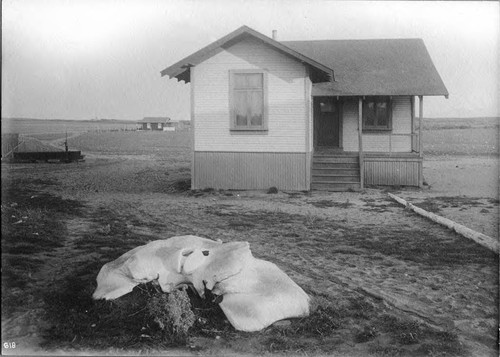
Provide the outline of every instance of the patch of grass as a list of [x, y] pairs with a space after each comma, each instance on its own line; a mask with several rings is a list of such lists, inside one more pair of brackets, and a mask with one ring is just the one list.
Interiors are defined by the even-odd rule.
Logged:
[[79, 201], [69, 199], [65, 199], [45, 192], [41, 192], [36, 189], [32, 189], [33, 185], [44, 185], [46, 184], [53, 185], [54, 181], [37, 179], [33, 180], [24, 179], [18, 180], [7, 179], [2, 177], [2, 208], [6, 207], [22, 209], [38, 209], [50, 211], [52, 213], [74, 214], [75, 215], [80, 213], [83, 206]]
[[498, 264], [498, 255], [474, 242], [459, 235], [454, 233], [446, 233], [447, 239], [443, 239], [438, 233], [446, 228], [442, 227], [436, 227], [432, 230], [391, 228], [383, 227], [384, 233], [379, 232], [380, 227], [363, 227], [361, 228], [352, 228], [345, 231], [344, 237], [347, 244], [359, 248], [365, 249], [371, 252], [396, 257], [400, 259], [421, 263], [432, 266], [447, 266], [467, 264], [483, 264], [487, 265]]
[[383, 192], [392, 193], [396, 193], [401, 191], [403, 187], [404, 186], [398, 185], [394, 185], [390, 186], [383, 186], [382, 191]]
[[386, 198], [382, 200], [377, 200], [370, 198], [361, 198], [361, 200], [365, 202], [365, 205], [360, 208], [364, 211], [375, 212], [381, 212], [379, 213], [391, 211], [394, 208], [400, 208], [400, 207], [397, 203], [390, 199]]
[[418, 343], [425, 333], [428, 333], [429, 331], [424, 325], [416, 321], [412, 320], [405, 320], [389, 315], [383, 315], [380, 319], [380, 328], [385, 332], [389, 332], [398, 343], [402, 345], [406, 345]]
[[418, 207], [423, 209], [429, 212], [436, 213], [436, 214], [440, 212], [441, 210], [441, 205], [440, 205], [436, 202], [433, 200], [428, 200], [421, 202], [417, 204]]
[[[120, 255], [140, 245], [145, 244], [151, 240], [151, 237], [131, 232], [131, 228], [128, 224], [133, 223], [142, 224], [142, 221], [127, 220], [127, 217], [120, 217], [118, 213], [106, 207], [101, 207], [93, 213], [93, 220], [96, 224], [96, 227], [82, 236], [74, 240], [73, 244], [76, 249], [92, 252], [99, 252], [102, 264], [115, 259]], [[119, 251], [117, 251], [116, 247], [119, 247]]]
[[167, 186], [166, 191], [166, 192], [175, 193], [180, 193], [189, 192], [191, 189], [191, 179], [189, 178], [186, 179], [182, 178], [184, 179], [179, 179], [172, 182]]
[[419, 355], [433, 357], [447, 357], [466, 356], [467, 351], [464, 347], [460, 342], [454, 343], [435, 343], [429, 342], [431, 343], [424, 343], [416, 350], [416, 354]]
[[299, 198], [306, 196], [311, 196], [311, 192], [309, 191], [304, 191], [298, 192], [295, 191], [291, 192], [285, 192], [288, 196], [288, 197], [292, 199]]
[[341, 309], [336, 309], [333, 305], [327, 304], [329, 305], [321, 305], [316, 307], [309, 316], [301, 319], [293, 325], [293, 333], [296, 335], [319, 336], [323, 337], [331, 334], [340, 327], [340, 319], [343, 317], [344, 313]]
[[[336, 220], [319, 217], [307, 211], [303, 214], [291, 214], [281, 211], [271, 211], [267, 210], [247, 211], [234, 207], [227, 209], [220, 205], [206, 207], [205, 212], [222, 218], [216, 222], [221, 229], [232, 229], [240, 231], [252, 230], [260, 233], [245, 237], [251, 244], [260, 243], [264, 240], [272, 245], [275, 237], [287, 237], [279, 241], [276, 248], [293, 254], [293, 249], [302, 237], [308, 237], [308, 241], [316, 247], [318, 252], [333, 251], [340, 246], [349, 253], [352, 247], [356, 254], [363, 254], [363, 250], [371, 256], [375, 254], [394, 257], [403, 260], [434, 266], [448, 266], [468, 264], [484, 264], [490, 266], [498, 263], [498, 256], [492, 252], [478, 244], [457, 234], [449, 232], [446, 228], [429, 223], [423, 218], [422, 228], [406, 227], [386, 225], [373, 225], [353, 226], [341, 220]], [[289, 234], [283, 232], [294, 232]]]
[[354, 342], [359, 343], [364, 343], [369, 341], [373, 339], [379, 335], [379, 332], [375, 326], [368, 325], [364, 325], [363, 327], [359, 329], [359, 331], [355, 334], [354, 338]]
[[358, 331], [359, 319], [372, 319], [377, 313], [371, 303], [362, 296], [352, 297], [343, 301], [339, 301], [333, 302], [326, 298], [321, 296], [314, 296], [312, 300], [310, 315], [306, 317], [291, 320], [291, 325], [285, 328], [281, 328], [272, 326], [265, 330], [266, 339], [263, 341], [262, 345], [265, 351], [274, 352], [330, 352], [337, 346], [345, 342], [346, 332], [353, 335], [352, 340], [356, 339], [355, 335]]
[[[25, 288], [27, 284], [33, 281], [33, 274], [42, 266], [44, 262], [42, 259], [32, 256], [32, 252], [27, 245], [26, 250], [30, 253], [26, 254], [17, 254], [17, 252], [13, 254], [2, 254], [2, 292], [6, 294], [5, 297], [9, 300], [9, 293], [12, 288]], [[12, 299], [10, 304], [2, 305], [7, 310], [11, 310], [13, 307], [18, 306], [16, 299]]]
[[455, 208], [466, 207], [479, 207], [485, 204], [477, 198], [473, 198], [462, 196], [456, 196], [452, 197], [444, 196], [439, 196], [437, 197], [427, 198], [415, 204], [419, 207], [433, 213], [440, 213], [441, 209], [450, 207]]
[[370, 355], [376, 356], [379, 357], [397, 357], [405, 355], [404, 349], [398, 346], [384, 345], [374, 344], [370, 346], [369, 351]]
[[317, 340], [308, 338], [295, 338], [293, 339], [283, 335], [276, 334], [264, 340], [263, 346], [266, 351], [273, 353], [281, 353], [285, 352], [296, 353], [304, 353], [313, 351], [313, 352], [321, 350], [320, 346], [318, 346]]
[[[17, 311], [25, 310], [26, 301], [32, 298], [36, 293], [35, 280], [34, 276], [41, 268], [45, 264], [45, 260], [36, 254], [52, 253], [54, 249], [62, 247], [67, 237], [67, 231], [62, 219], [81, 211], [82, 206], [79, 202], [25, 188], [35, 181], [22, 180], [9, 182], [6, 186], [2, 185], [1, 229], [2, 239], [1, 243], [2, 253], [2, 310], [9, 316]], [[16, 289], [24, 289], [24, 297], [20, 297]]]
[[[131, 293], [117, 300], [111, 301], [96, 301], [92, 300], [93, 285], [89, 280], [84, 278], [69, 277], [64, 281], [59, 283], [56, 289], [45, 293], [44, 298], [51, 327], [46, 332], [44, 336], [46, 340], [45, 347], [95, 348], [99, 349], [112, 347], [131, 348], [136, 344], [141, 343], [141, 339], [150, 340], [141, 335], [148, 335], [146, 299], [155, 293], [154, 287], [138, 287]], [[148, 321], [153, 325], [154, 320]]]
[[190, 300], [185, 290], [175, 290], [169, 294], [155, 294], [146, 304], [147, 309], [149, 316], [158, 326], [161, 331], [164, 338], [170, 341], [181, 344], [185, 344], [187, 340], [189, 330], [194, 324], [196, 320], [195, 316], [191, 308]]
[[414, 320], [401, 318], [386, 314], [379, 317], [378, 325], [382, 331], [387, 332], [391, 337], [393, 341], [402, 346], [406, 346], [410, 345], [419, 344], [418, 350], [419, 355], [432, 356], [460, 356], [465, 354], [466, 350], [455, 333], [448, 331], [438, 331], [421, 322]]
[[[265, 230], [270, 227], [279, 228], [285, 225], [296, 225], [298, 221], [305, 225], [312, 225], [320, 221], [321, 219], [309, 213], [305, 215], [293, 214], [289, 214], [278, 209], [271, 211], [269, 210], [248, 211], [229, 205], [219, 204], [217, 205], [210, 206], [205, 209], [206, 213], [217, 216], [224, 217], [227, 225], [231, 227], [238, 227], [242, 225], [250, 225], [257, 230]], [[289, 227], [287, 227], [283, 230], [288, 233]], [[229, 219], [228, 217], [234, 217], [233, 219]]]
[[389, 212], [393, 210], [396, 206], [397, 205], [391, 204], [380, 204], [376, 205], [364, 206], [361, 208], [361, 210], [369, 212], [379, 212], [377, 213]]
[[207, 336], [224, 335], [227, 339], [234, 330], [228, 323], [222, 311], [209, 293], [206, 299], [199, 298], [191, 290], [175, 291], [169, 294], [164, 293], [154, 282], [138, 285], [132, 292], [112, 301], [95, 301], [91, 297], [94, 288], [93, 279], [96, 273], [90, 265], [82, 268], [76, 275], [69, 276], [58, 282], [56, 288], [45, 292], [44, 297], [50, 325], [44, 336], [46, 340], [44, 347], [51, 348], [99, 349], [118, 348], [125, 350], [151, 350], [179, 346], [185, 346], [190, 336]]
[[250, 222], [245, 222], [244, 220], [240, 220], [236, 219], [228, 222], [228, 226], [233, 229], [240, 231], [242, 231], [250, 229], [254, 227], [254, 224]]
[[329, 208], [333, 207], [342, 208], [347, 208], [353, 205], [352, 202], [351, 204], [347, 198], [346, 202], [339, 202], [328, 200], [310, 201], [306, 202], [318, 208]]

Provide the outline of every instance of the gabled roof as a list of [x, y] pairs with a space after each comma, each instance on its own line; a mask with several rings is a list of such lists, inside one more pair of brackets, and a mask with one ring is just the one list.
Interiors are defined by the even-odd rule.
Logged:
[[169, 122], [171, 118], [167, 117], [144, 117], [143, 119], [138, 121], [138, 123], [162, 123]]
[[162, 76], [167, 75], [171, 78], [175, 77], [179, 80], [190, 81], [190, 67], [195, 66], [223, 50], [244, 39], [250, 37], [255, 38], [277, 50], [296, 59], [310, 68], [310, 77], [314, 84], [312, 94], [316, 96], [399, 95], [419, 95], [434, 96], [441, 95], [448, 96], [448, 92], [433, 63], [423, 41], [419, 39], [394, 39], [348, 40], [290, 41], [278, 42], [246, 26], [242, 26], [231, 33], [169, 67], [160, 72]]
[[441, 95], [448, 96], [448, 92], [436, 69], [422, 39], [378, 39], [374, 40], [331, 40], [309, 41], [287, 41], [283, 44], [335, 70], [336, 81], [329, 83], [318, 83], [313, 86], [313, 95], [336, 95], [340, 96], [357, 95], [425, 95], [430, 96]]
[[334, 79], [334, 74], [331, 68], [308, 57], [290, 48], [285, 45], [266, 36], [246, 26], [242, 26], [236, 30], [169, 67], [161, 71], [161, 76], [167, 75], [171, 78], [176, 77], [179, 81], [183, 79], [186, 83], [190, 81], [190, 73], [189, 68], [198, 64], [245, 38], [251, 37], [255, 38], [272, 47], [280, 52], [292, 57], [310, 67], [312, 70], [313, 81], [317, 81], [326, 82]]

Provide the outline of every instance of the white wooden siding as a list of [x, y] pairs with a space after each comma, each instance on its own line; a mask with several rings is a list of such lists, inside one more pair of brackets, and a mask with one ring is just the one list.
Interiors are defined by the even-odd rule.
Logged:
[[312, 152], [314, 145], [313, 125], [314, 121], [313, 105], [312, 90], [312, 83], [308, 75], [305, 79], [306, 93], [306, 105], [307, 105], [306, 109], [308, 112], [308, 131], [307, 135], [309, 136], [308, 139], [307, 152]]
[[[393, 97], [392, 102], [393, 113], [392, 114], [392, 134], [383, 132], [370, 134], [363, 133], [363, 150], [370, 152], [411, 152], [411, 137], [408, 135], [396, 135], [399, 134], [411, 134], [411, 97], [406, 96], [404, 97]], [[350, 99], [344, 101], [343, 114], [343, 143], [344, 151], [358, 151], [358, 99]]]
[[[194, 151], [261, 152], [306, 152], [306, 122], [308, 106], [305, 99], [306, 71], [303, 65], [287, 56], [254, 39], [250, 39], [239, 42], [196, 66], [194, 85], [194, 130], [195, 134], [194, 143]], [[264, 69], [268, 74], [268, 132], [259, 132], [245, 133], [230, 131], [229, 84], [229, 72], [233, 69]]]
[[344, 100], [343, 111], [343, 147], [344, 151], [359, 151], [358, 136], [358, 98], [354, 99]]

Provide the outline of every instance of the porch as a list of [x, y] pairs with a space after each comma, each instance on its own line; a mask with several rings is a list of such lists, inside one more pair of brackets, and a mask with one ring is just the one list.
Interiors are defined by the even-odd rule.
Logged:
[[363, 109], [365, 97], [332, 97], [318, 96], [313, 98], [313, 150], [311, 172], [311, 190], [346, 191], [363, 189], [367, 185], [410, 186], [422, 187], [423, 183], [423, 153], [421, 141], [422, 131], [423, 98], [419, 95], [419, 117], [415, 117], [415, 96], [397, 97], [387, 97], [388, 121], [386, 130], [367, 130]]
[[[423, 159], [416, 153], [364, 153], [364, 158], [363, 165], [359, 164], [360, 157], [358, 152], [341, 152], [337, 150], [323, 150], [314, 153], [312, 163], [312, 169], [311, 190], [339, 191], [356, 191], [366, 186], [372, 185], [403, 186], [409, 186], [422, 187], [421, 177], [423, 177], [422, 168]], [[363, 167], [363, 186], [361, 183], [361, 166]]]

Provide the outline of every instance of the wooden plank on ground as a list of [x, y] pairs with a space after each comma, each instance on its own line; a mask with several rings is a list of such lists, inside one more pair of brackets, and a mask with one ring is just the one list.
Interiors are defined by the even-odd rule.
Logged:
[[445, 226], [463, 236], [474, 241], [483, 246], [493, 251], [498, 254], [499, 250], [498, 241], [493, 238], [483, 234], [475, 231], [469, 228], [459, 224], [451, 220], [427, 211], [418, 207], [395, 195], [388, 193], [389, 197], [420, 215], [430, 219], [435, 222]]

